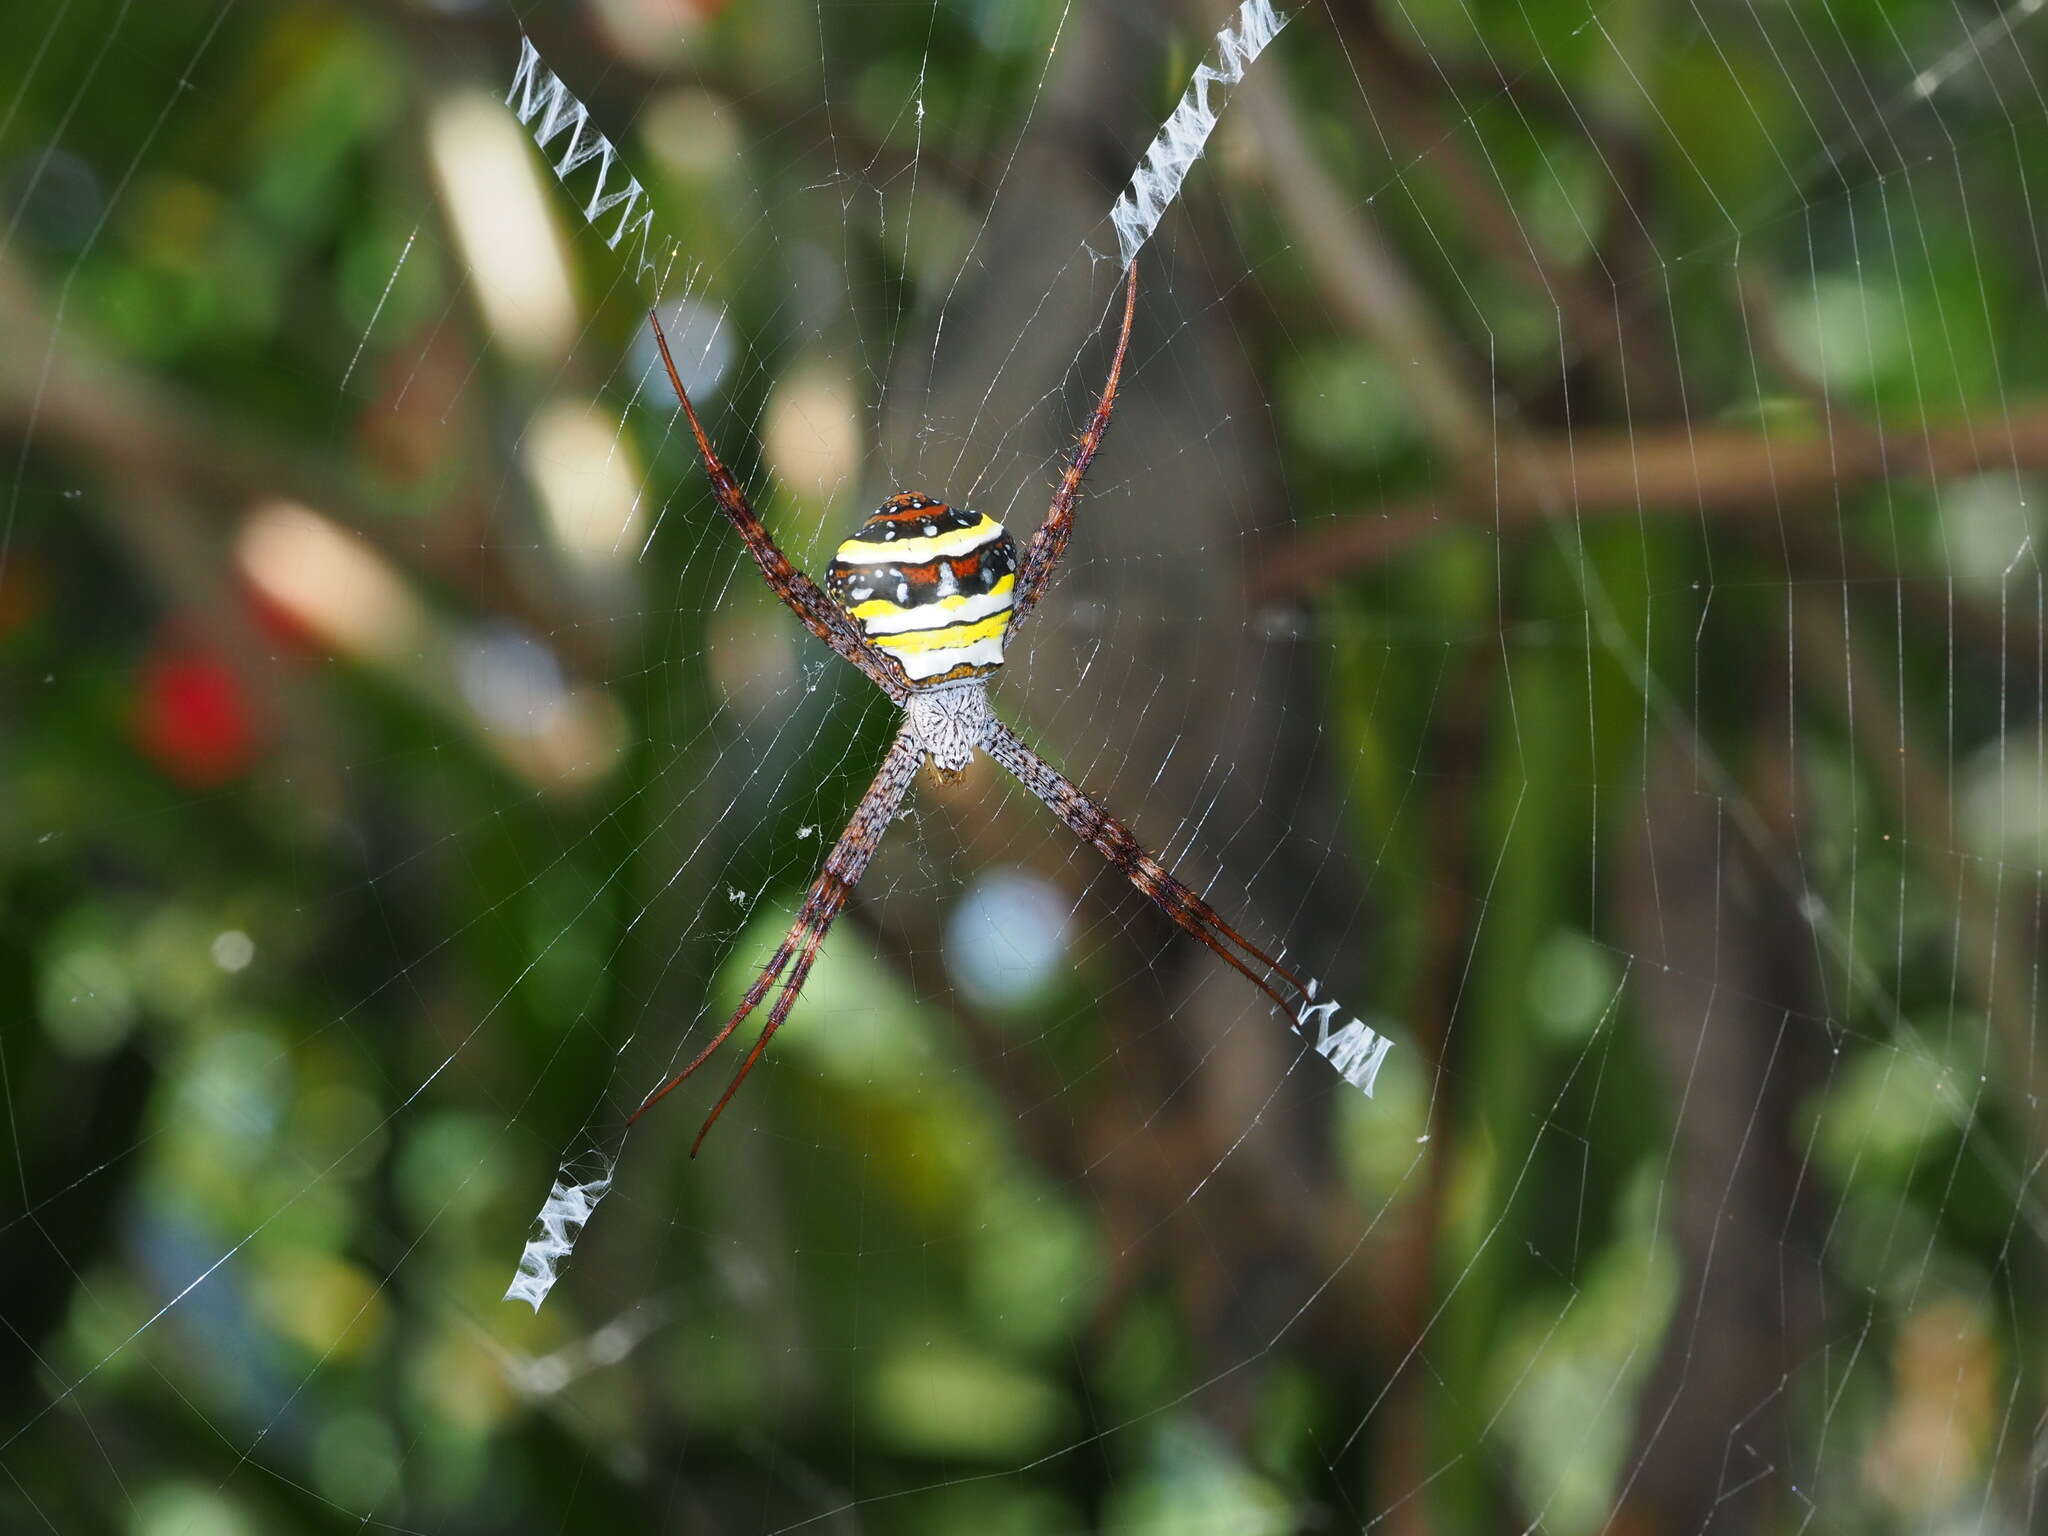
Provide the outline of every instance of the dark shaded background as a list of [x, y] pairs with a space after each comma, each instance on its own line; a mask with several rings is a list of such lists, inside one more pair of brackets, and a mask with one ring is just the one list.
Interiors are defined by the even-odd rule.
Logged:
[[[498, 1299], [559, 1160], [610, 1146], [639, 1095], [730, 1006], [873, 769], [891, 717], [776, 610], [716, 518], [648, 371], [641, 293], [501, 105], [523, 24], [640, 174], [686, 262], [664, 289], [714, 429], [793, 553], [814, 564], [884, 490], [922, 487], [1030, 527], [1105, 367], [1110, 202], [1225, 14], [1213, 3], [597, 0], [581, 5], [66, 2], [18, 16], [0, 73], [0, 689], [0, 1056], [11, 1167], [0, 1220], [0, 1527], [68, 1532], [499, 1531], [1741, 1531], [2030, 1529], [2043, 1446], [2040, 994], [2045, 609], [2032, 510], [2048, 444], [2038, 193], [2048, 168], [2033, 4], [1310, 3], [1258, 67], [1145, 259], [1133, 370], [1066, 571], [1003, 682], [1001, 708], [1213, 898], [1400, 1042], [1372, 1102], [1350, 1092], [1216, 966], [990, 775], [917, 789], [774, 1055], [693, 1164], [696, 1089], [645, 1123], [563, 1281], [537, 1315]], [[997, 871], [1039, 895], [1005, 930], [956, 926]], [[962, 960], [1037, 939], [1053, 958], [978, 989]]]

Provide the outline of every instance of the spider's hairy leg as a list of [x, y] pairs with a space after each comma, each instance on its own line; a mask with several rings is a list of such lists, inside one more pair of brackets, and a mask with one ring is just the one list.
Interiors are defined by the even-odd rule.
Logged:
[[718, 506], [747, 546], [768, 585], [816, 637], [862, 671], [894, 701], [901, 703], [909, 691], [898, 662], [871, 643], [851, 617], [785, 555], [756, 515], [739, 484], [715, 451], [676, 370], [659, 314], [650, 309], [649, 318], [663, 364], [692, 433]]
[[[1313, 988], [1241, 936], [1199, 896], [1147, 853], [1131, 832], [999, 722], [993, 725], [983, 749], [1084, 841], [1097, 850], [1168, 917], [1254, 983], [1286, 1016], [1298, 1020], [1314, 999]], [[1296, 995], [1290, 1002], [1267, 977], [1276, 977]]]
[[700, 1129], [690, 1151], [693, 1158], [710, 1129], [759, 1060], [797, 1000], [828, 929], [846, 903], [907, 794], [924, 752], [907, 730], [898, 735], [801, 906], [796, 923], [713, 1039], [680, 1071], [647, 1096], [628, 1121], [629, 1126], [699, 1070], [782, 979], [782, 988], [756, 1041]]
[[1124, 311], [1119, 339], [1107, 381], [1053, 497], [1046, 518], [1025, 547], [1018, 568], [1010, 630], [1013, 634], [1034, 608], [1065, 551], [1071, 535], [1074, 509], [1079, 500], [1082, 482], [1106, 432], [1115, 403], [1135, 317], [1137, 271], [1135, 259], [1127, 269]]

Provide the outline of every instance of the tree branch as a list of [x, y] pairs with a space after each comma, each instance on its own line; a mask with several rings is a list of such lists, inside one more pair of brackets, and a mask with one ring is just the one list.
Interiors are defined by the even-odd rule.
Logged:
[[82, 463], [117, 471], [131, 482], [176, 486], [195, 513], [232, 518], [262, 500], [280, 498], [301, 502], [350, 527], [393, 563], [459, 590], [482, 612], [503, 616], [544, 637], [576, 675], [589, 678], [605, 676], [610, 662], [600, 629], [543, 594], [504, 558], [504, 542], [475, 536], [482, 513], [473, 506], [475, 491], [457, 492], [436, 519], [396, 520], [354, 487], [355, 476], [344, 466], [276, 446], [99, 353], [74, 333], [58, 333], [18, 268], [0, 263], [0, 398], [0, 433], [33, 436]]
[[1313, 527], [1268, 543], [1248, 577], [1250, 596], [1257, 604], [1301, 600], [1358, 571], [1375, 566], [1447, 525], [1516, 534], [1569, 514], [1584, 519], [1636, 515], [1663, 522], [1711, 517], [1738, 523], [1778, 519], [1782, 507], [1823, 500], [1898, 478], [1946, 479], [1992, 469], [2048, 470], [2048, 401], [2032, 401], [1992, 419], [1958, 421], [1908, 430], [1875, 429], [1838, 415], [1829, 430], [1809, 433], [1681, 426], [1651, 432], [1583, 431], [1566, 438], [1502, 439], [1498, 494], [1452, 491], [1393, 504], [1379, 511]]

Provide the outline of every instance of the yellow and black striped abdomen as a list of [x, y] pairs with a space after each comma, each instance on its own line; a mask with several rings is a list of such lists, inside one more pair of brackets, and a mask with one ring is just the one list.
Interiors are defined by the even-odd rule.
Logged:
[[828, 593], [855, 618], [868, 638], [899, 661], [913, 683], [933, 683], [986, 674], [999, 666], [1012, 607], [1017, 557], [1015, 543], [1001, 524], [979, 513], [955, 509], [920, 495], [905, 492], [889, 498], [837, 552], [828, 570]]

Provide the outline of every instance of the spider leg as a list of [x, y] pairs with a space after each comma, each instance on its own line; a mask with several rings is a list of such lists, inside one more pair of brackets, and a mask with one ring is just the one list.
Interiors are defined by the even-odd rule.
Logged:
[[[1082, 839], [1091, 845], [1176, 924], [1253, 982], [1287, 1016], [1298, 1021], [1315, 997], [1311, 987], [1236, 932], [1202, 898], [1158, 863], [1138, 842], [1133, 834], [999, 722], [984, 743], [984, 750]], [[1291, 1002], [1266, 977], [1277, 977], [1296, 997]]]
[[1036, 605], [1064, 553], [1072, 532], [1074, 509], [1079, 500], [1082, 482], [1105, 434], [1115, 402], [1135, 316], [1137, 275], [1135, 259], [1127, 270], [1125, 302], [1120, 336], [1106, 385], [1053, 496], [1047, 516], [1024, 548], [1016, 575], [1010, 633], [1014, 634]]
[[795, 963], [757, 1039], [702, 1124], [691, 1148], [691, 1157], [696, 1156], [710, 1130], [764, 1054], [770, 1041], [789, 1014], [809, 974], [827, 929], [851, 893], [851, 887], [841, 882], [830, 905], [804, 934], [797, 948]]
[[894, 701], [901, 703], [909, 691], [899, 663], [870, 642], [850, 616], [786, 557], [757, 516], [739, 484], [716, 453], [679, 377], [658, 315], [650, 309], [649, 318], [666, 371], [691, 430], [718, 505], [748, 547], [769, 586], [817, 638], [864, 673]]
[[795, 924], [721, 1029], [687, 1066], [647, 1096], [626, 1123], [630, 1126], [697, 1071], [763, 1000], [786, 970], [786, 978], [757, 1040], [703, 1124], [691, 1149], [693, 1158], [710, 1129], [764, 1053], [770, 1039], [786, 1019], [804, 985], [826, 933], [846, 903], [905, 798], [922, 758], [922, 750], [907, 733], [899, 734], [805, 898]]

